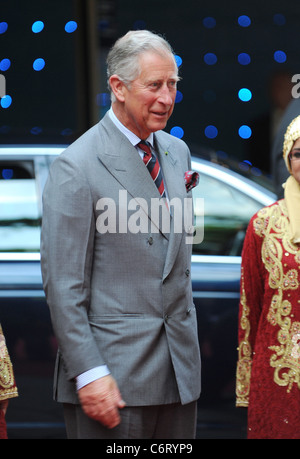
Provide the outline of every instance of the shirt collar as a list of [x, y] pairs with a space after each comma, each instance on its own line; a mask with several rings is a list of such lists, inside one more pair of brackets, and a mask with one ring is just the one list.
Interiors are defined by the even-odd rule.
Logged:
[[[141, 139], [137, 136], [125, 126], [121, 123], [115, 114], [112, 108], [113, 107], [111, 107], [108, 112], [111, 120], [122, 133], [126, 136], [133, 146], [137, 146], [137, 144], [143, 139]], [[149, 137], [146, 139], [151, 145], [153, 148], [153, 133], [150, 133]]]

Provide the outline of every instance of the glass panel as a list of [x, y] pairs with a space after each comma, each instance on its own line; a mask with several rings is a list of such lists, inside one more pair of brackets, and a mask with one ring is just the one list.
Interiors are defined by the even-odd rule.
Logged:
[[240, 255], [245, 234], [246, 229], [250, 219], [254, 214], [262, 205], [243, 193], [216, 179], [201, 173], [199, 185], [193, 190], [193, 194], [195, 210], [195, 225], [198, 226], [203, 219], [200, 214], [201, 210], [200, 206], [197, 206], [197, 198], [204, 198], [204, 240], [199, 244], [194, 244], [193, 249], [193, 253], [197, 254], [218, 255]]
[[30, 171], [32, 165], [28, 161], [28, 168], [25, 164], [20, 166], [15, 164], [0, 164], [0, 251], [5, 252], [14, 252], [39, 251], [40, 243], [40, 221], [41, 221], [38, 203], [38, 199], [35, 179]]

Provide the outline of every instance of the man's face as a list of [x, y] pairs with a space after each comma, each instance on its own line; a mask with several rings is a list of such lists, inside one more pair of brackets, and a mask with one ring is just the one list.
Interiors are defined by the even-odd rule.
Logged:
[[145, 52], [140, 57], [140, 64], [141, 74], [130, 84], [130, 88], [123, 85], [123, 102], [120, 114], [118, 111], [121, 122], [130, 130], [142, 139], [146, 139], [150, 133], [159, 130], [164, 129], [173, 110], [176, 96], [176, 86], [178, 78], [176, 65], [171, 56], [162, 56], [153, 52]]

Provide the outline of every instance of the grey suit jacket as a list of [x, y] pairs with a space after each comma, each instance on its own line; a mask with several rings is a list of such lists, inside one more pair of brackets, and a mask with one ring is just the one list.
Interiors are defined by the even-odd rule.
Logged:
[[[184, 231], [166, 230], [157, 216], [151, 214], [144, 222], [143, 231], [126, 231], [126, 218], [133, 219], [137, 228], [139, 217], [151, 208], [151, 198], [159, 198], [157, 188], [136, 150], [107, 116], [65, 150], [53, 163], [43, 195], [43, 216], [41, 246], [41, 259], [44, 288], [59, 346], [54, 388], [57, 401], [72, 403], [78, 402], [74, 380], [76, 376], [94, 367], [106, 364], [117, 382], [123, 398], [128, 406], [162, 404], [180, 401], [185, 404], [197, 399], [200, 394], [200, 357], [197, 334], [196, 314], [192, 296], [190, 270], [191, 244], [187, 244]], [[184, 183], [184, 172], [190, 168], [190, 154], [184, 142], [161, 131], [155, 134], [155, 140], [169, 198], [183, 202], [187, 195]], [[132, 206], [138, 200], [142, 208]], [[149, 229], [145, 230], [145, 221], [149, 221]], [[109, 229], [105, 233], [105, 223]]]

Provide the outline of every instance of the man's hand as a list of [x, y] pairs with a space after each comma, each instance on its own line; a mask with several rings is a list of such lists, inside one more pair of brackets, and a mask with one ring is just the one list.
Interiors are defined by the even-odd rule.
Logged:
[[95, 420], [100, 422], [105, 426], [109, 428], [115, 428], [120, 422], [119, 409], [123, 408], [126, 405], [122, 398], [114, 378], [110, 375], [98, 379], [82, 388], [78, 392], [79, 398], [82, 407], [86, 415]]

